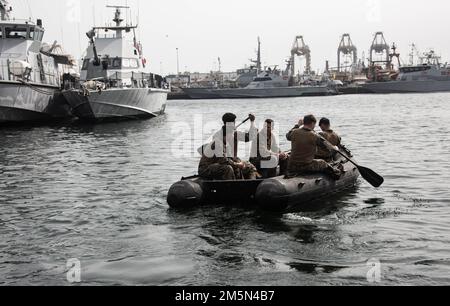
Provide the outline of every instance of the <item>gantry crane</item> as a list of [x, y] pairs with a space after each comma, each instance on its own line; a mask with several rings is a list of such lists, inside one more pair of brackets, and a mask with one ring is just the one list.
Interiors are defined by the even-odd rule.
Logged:
[[306, 64], [304, 72], [304, 74], [309, 75], [311, 72], [311, 51], [308, 45], [305, 44], [303, 36], [297, 36], [292, 47], [291, 52], [290, 69], [291, 67], [291, 76], [292, 78], [296, 74], [295, 69], [295, 58], [296, 56], [303, 57], [306, 59]]
[[358, 54], [357, 56], [358, 51], [356, 47], [353, 43], [349, 34], [343, 34], [341, 41], [338, 48], [338, 72], [342, 72], [347, 70], [348, 66], [343, 66], [341, 60], [344, 59], [344, 63], [347, 62], [346, 58], [351, 57], [352, 64], [351, 68], [353, 69], [357, 66], [358, 62]]

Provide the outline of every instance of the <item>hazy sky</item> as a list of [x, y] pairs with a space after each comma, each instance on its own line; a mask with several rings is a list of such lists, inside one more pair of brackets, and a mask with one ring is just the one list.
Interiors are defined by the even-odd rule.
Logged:
[[176, 47], [180, 50], [180, 69], [205, 72], [217, 68], [217, 57], [221, 58], [223, 71], [233, 71], [249, 63], [249, 59], [255, 57], [257, 35], [262, 38], [263, 64], [285, 66], [284, 62], [290, 54], [290, 49], [296, 35], [303, 35], [312, 52], [313, 69], [323, 70], [326, 59], [330, 60], [331, 66], [335, 66], [337, 61], [337, 47], [342, 33], [350, 33], [354, 44], [358, 47], [359, 57], [364, 50], [367, 56], [374, 32], [384, 31], [388, 43], [396, 42], [404, 61], [408, 62], [411, 42], [415, 42], [420, 50], [434, 48], [443, 58], [443, 62], [450, 61], [450, 2], [443, 0], [340, 0], [315, 0], [311, 1], [291, 0], [169, 0], [163, 1], [142, 0], [9, 0], [15, 8], [15, 17], [42, 18], [46, 29], [45, 41], [57, 40], [64, 43], [66, 50], [78, 57], [88, 44], [85, 34], [93, 24], [102, 25], [112, 19], [113, 10], [104, 8], [106, 4], [127, 4], [133, 7], [131, 14], [136, 20], [139, 6], [141, 37], [145, 54], [154, 72], [167, 74], [176, 71]]

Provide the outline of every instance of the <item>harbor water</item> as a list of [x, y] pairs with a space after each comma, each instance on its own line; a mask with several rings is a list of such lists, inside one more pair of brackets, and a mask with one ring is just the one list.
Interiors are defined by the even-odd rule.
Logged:
[[[0, 285], [71, 285], [67, 263], [76, 258], [81, 265], [81, 284], [88, 285], [413, 285], [450, 285], [450, 124], [450, 93], [401, 95], [365, 95], [257, 100], [169, 101], [165, 115], [154, 120], [99, 124], [76, 124], [39, 127], [10, 127], [0, 129]], [[260, 122], [270, 117], [280, 124], [280, 135], [284, 134], [306, 113], [329, 117], [360, 164], [371, 168], [384, 176], [387, 181], [378, 191], [361, 179], [356, 188], [334, 198], [313, 203], [304, 209], [283, 214], [272, 214], [242, 207], [204, 207], [187, 211], [172, 211], [166, 205], [166, 195], [171, 185], [183, 176], [196, 174], [199, 157], [193, 154], [182, 156], [174, 151], [183, 134], [187, 136], [195, 118], [202, 118], [203, 122], [219, 122], [224, 112], [234, 112], [243, 119], [252, 111]], [[288, 150], [290, 145], [281, 137], [281, 145]]]

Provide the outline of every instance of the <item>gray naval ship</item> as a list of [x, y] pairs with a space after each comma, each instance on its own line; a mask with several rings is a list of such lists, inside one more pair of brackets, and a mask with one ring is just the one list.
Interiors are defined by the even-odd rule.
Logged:
[[290, 77], [281, 73], [282, 72], [275, 69], [262, 72], [245, 88], [217, 89], [182, 89], [189, 95], [191, 99], [234, 99], [257, 98], [272, 98], [295, 97], [321, 96], [338, 95], [337, 91], [333, 88], [327, 85], [318, 85], [314, 86], [310, 85], [306, 85], [290, 86]]
[[35, 23], [29, 20], [19, 20], [11, 18], [12, 8], [7, 0], [0, 0], [0, 12], [1, 16], [0, 23], [0, 124], [10, 124], [28, 122], [47, 122], [71, 116], [70, 109], [60, 94], [62, 73], [64, 69], [75, 64], [74, 60], [69, 56], [61, 54], [61, 47], [55, 43], [51, 46], [42, 42], [44, 33], [41, 19]]
[[115, 9], [114, 26], [94, 27], [87, 35], [91, 42], [86, 52], [81, 72], [81, 83], [80, 88], [70, 88], [63, 91], [63, 95], [72, 108], [73, 114], [82, 120], [97, 121], [115, 119], [139, 119], [152, 118], [164, 114], [169, 90], [162, 77], [146, 72], [146, 61], [143, 55], [142, 46], [138, 41], [136, 35], [137, 25], [123, 25], [123, 20], [121, 16], [121, 9], [128, 9], [128, 6], [107, 6]]
[[372, 93], [379, 93], [383, 94], [390, 93], [421, 93], [444, 92], [450, 91], [450, 66], [441, 64], [441, 58], [435, 54], [435, 52], [431, 50], [423, 55], [420, 59], [419, 65], [413, 65], [401, 67], [399, 69], [399, 74], [396, 80], [381, 82], [372, 82], [362, 85], [363, 88]]

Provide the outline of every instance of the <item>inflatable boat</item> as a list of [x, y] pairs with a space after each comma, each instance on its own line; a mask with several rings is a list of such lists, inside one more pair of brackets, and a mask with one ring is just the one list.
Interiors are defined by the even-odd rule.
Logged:
[[331, 176], [324, 174], [312, 174], [293, 177], [280, 176], [275, 178], [268, 179], [262, 182], [258, 187], [256, 191], [255, 198], [259, 208], [270, 211], [283, 211], [303, 205], [315, 200], [330, 197], [349, 189], [355, 186], [360, 175], [357, 167], [348, 161], [340, 161], [343, 170], [343, 174], [339, 180], [335, 180]]
[[167, 201], [171, 208], [180, 209], [190, 208], [202, 205], [236, 205], [236, 204], [259, 208], [271, 211], [284, 211], [312, 201], [332, 196], [355, 186], [360, 174], [357, 167], [351, 162], [343, 158], [338, 158], [335, 162], [335, 166], [341, 168], [343, 173], [340, 179], [336, 180], [327, 174], [306, 174], [294, 177], [280, 176], [267, 179], [256, 180], [212, 181], [203, 179], [197, 176], [182, 179], [171, 187], [168, 194]]

